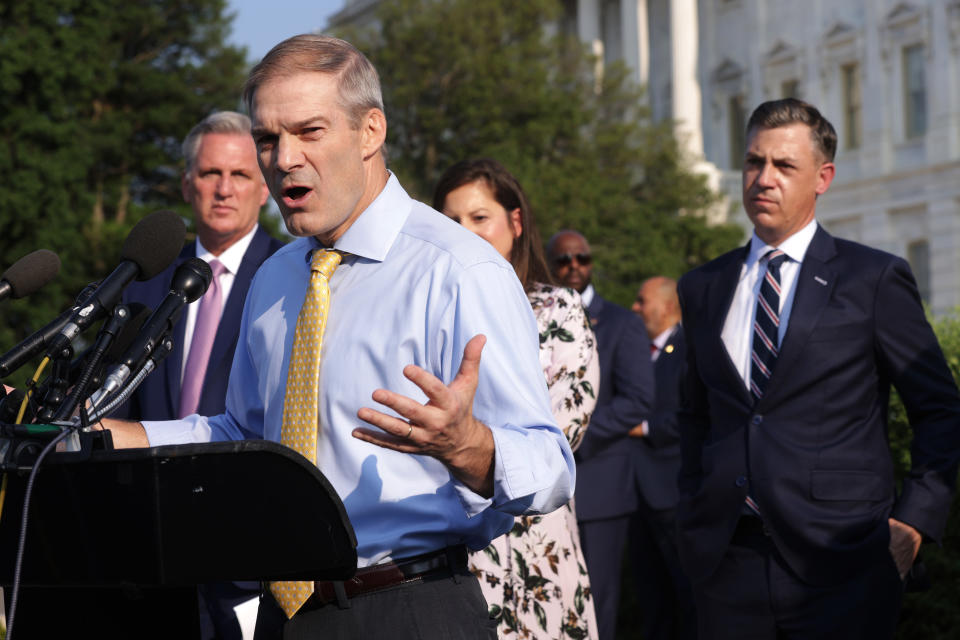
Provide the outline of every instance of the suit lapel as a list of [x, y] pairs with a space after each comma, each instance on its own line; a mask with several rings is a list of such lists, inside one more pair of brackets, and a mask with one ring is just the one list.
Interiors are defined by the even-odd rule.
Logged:
[[[181, 374], [185, 357], [183, 346], [186, 321], [186, 308], [183, 308], [173, 330], [173, 348], [170, 354], [160, 366], [166, 367], [163, 372], [165, 379], [165, 388], [167, 392], [169, 415], [177, 416], [179, 409], [179, 401], [181, 382]], [[177, 263], [177, 267], [188, 259], [196, 256], [196, 242], [190, 242], [181, 253]], [[166, 291], [161, 298], [165, 297]]]
[[836, 255], [835, 240], [819, 226], [809, 246], [795, 284], [795, 294], [786, 332], [771, 376], [760, 404], [764, 404], [777, 396], [779, 379], [785, 378], [796, 360], [803, 351], [814, 329], [818, 322], [835, 286], [837, 275], [826, 263]]
[[600, 321], [600, 317], [602, 313], [604, 302], [594, 289], [594, 294], [590, 303], [587, 307], [587, 311], [591, 327], [595, 330]]
[[[206, 375], [223, 375], [223, 368], [218, 365], [232, 349], [238, 337], [244, 302], [253, 277], [260, 265], [269, 256], [270, 236], [259, 227], [245, 253], [233, 283], [220, 320], [214, 342], [211, 348]], [[229, 371], [230, 362], [225, 365]]]
[[743, 265], [749, 250], [749, 243], [724, 266], [712, 281], [707, 294], [706, 318], [716, 319], [708, 329], [710, 336], [709, 343], [712, 347], [709, 360], [722, 364], [727, 370], [722, 379], [731, 381], [741, 399], [749, 405], [754, 401], [748, 392], [741, 376], [733, 362], [722, 338], [723, 327], [735, 294]]
[[674, 328], [653, 364], [655, 375], [657, 380], [661, 379], [666, 380], [670, 379], [669, 373], [676, 367], [680, 354], [679, 348], [682, 334], [679, 332], [680, 326], [678, 323]]

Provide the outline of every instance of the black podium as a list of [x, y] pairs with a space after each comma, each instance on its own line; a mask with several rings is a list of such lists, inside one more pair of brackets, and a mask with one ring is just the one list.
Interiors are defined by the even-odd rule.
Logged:
[[[356, 568], [356, 539], [340, 498], [317, 468], [289, 449], [269, 441], [242, 441], [193, 445], [179, 445], [136, 450], [93, 451], [86, 460], [77, 460], [75, 454], [56, 454], [43, 463], [34, 487], [14, 632], [16, 638], [93, 637], [102, 638], [197, 638], [196, 583], [227, 580], [314, 579], [344, 580], [352, 576]], [[11, 586], [27, 475], [9, 471], [9, 484], [0, 527], [0, 584]]]

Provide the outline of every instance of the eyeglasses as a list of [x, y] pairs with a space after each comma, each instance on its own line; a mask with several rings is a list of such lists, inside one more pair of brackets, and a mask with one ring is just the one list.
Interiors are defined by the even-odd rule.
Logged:
[[589, 266], [592, 261], [591, 255], [587, 253], [577, 253], [575, 254], [565, 253], [553, 257], [553, 262], [556, 266], [561, 267], [569, 266], [575, 259], [581, 266]]

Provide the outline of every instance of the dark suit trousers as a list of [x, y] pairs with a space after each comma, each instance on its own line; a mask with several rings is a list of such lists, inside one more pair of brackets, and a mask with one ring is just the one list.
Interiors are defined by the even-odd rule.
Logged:
[[783, 639], [814, 640], [874, 640], [893, 637], [902, 598], [903, 586], [892, 558], [887, 551], [866, 571], [843, 584], [824, 587], [817, 587], [804, 583], [791, 571], [775, 548], [770, 537], [764, 533], [759, 518], [742, 517], [733, 539], [716, 572], [704, 583], [694, 585], [700, 639], [779, 640]]
[[637, 592], [638, 608], [641, 613], [641, 637], [645, 640], [670, 640], [674, 639], [693, 640], [696, 636], [696, 616], [692, 591], [688, 580], [681, 567], [676, 545], [675, 510], [653, 510], [642, 506], [631, 517], [629, 532], [629, 542], [631, 562]]
[[629, 525], [630, 515], [624, 515], [606, 519], [583, 521], [578, 522], [581, 544], [589, 575], [594, 602], [600, 640], [613, 640], [616, 636], [616, 627], [620, 596], [620, 586], [623, 563], [623, 554]]
[[347, 600], [348, 607], [341, 607], [335, 602], [312, 608], [309, 603], [288, 622], [268, 590], [262, 594], [254, 640], [316, 640], [320, 639], [413, 640], [497, 640], [497, 621], [489, 616], [487, 605], [476, 577], [464, 568], [455, 575], [450, 574], [415, 580], [382, 590], [360, 595]]

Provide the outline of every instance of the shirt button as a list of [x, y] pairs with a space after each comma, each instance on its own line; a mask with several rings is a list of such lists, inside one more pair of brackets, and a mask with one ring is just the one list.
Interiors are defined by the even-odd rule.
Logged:
[[742, 488], [743, 487], [747, 484], [747, 480], [745, 476], [738, 476], [735, 481], [735, 485]]
[[757, 414], [759, 415], [754, 415], [752, 418], [752, 423], [755, 425], [759, 425], [763, 422], [763, 418], [762, 415]]

